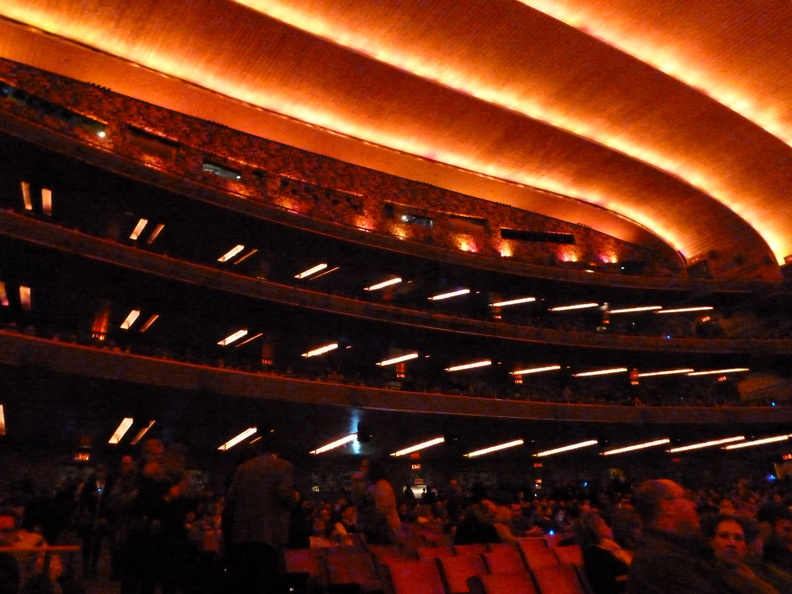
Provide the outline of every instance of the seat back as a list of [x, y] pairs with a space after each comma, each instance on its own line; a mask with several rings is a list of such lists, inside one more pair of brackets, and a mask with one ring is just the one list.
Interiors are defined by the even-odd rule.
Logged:
[[326, 559], [329, 581], [330, 585], [356, 584], [360, 586], [360, 591], [364, 593], [381, 591], [383, 587], [379, 574], [376, 570], [373, 558], [368, 552], [349, 552], [344, 554], [335, 554], [327, 555]]
[[524, 558], [521, 552], [516, 548], [505, 548], [481, 554], [488, 572], [492, 574], [526, 572], [527, 568]]
[[553, 549], [560, 563], [572, 563], [578, 567], [583, 568], [583, 558], [581, 546], [577, 544], [572, 544], [559, 547]]
[[443, 545], [439, 546], [426, 546], [415, 548], [419, 559], [433, 559], [437, 558], [450, 557], [455, 555], [453, 547], [450, 545]]
[[482, 553], [487, 552], [487, 545], [483, 543], [478, 543], [474, 544], [453, 545], [453, 547], [455, 554], [460, 556], [467, 555], [478, 555]]
[[525, 560], [527, 565], [530, 570], [548, 565], [558, 565], [558, 560], [553, 549], [543, 548], [537, 548], [532, 551], [523, 551]]
[[393, 594], [447, 594], [437, 563], [433, 560], [397, 561], [389, 561], [381, 565], [383, 577], [387, 582], [387, 591]]
[[441, 569], [449, 593], [454, 594], [465, 593], [469, 592], [467, 584], [468, 577], [484, 575], [486, 572], [486, 568], [480, 555], [474, 555], [460, 555], [449, 557], [438, 558], [437, 561]]
[[565, 564], [546, 565], [531, 571], [532, 572], [541, 594], [586, 594], [586, 591], [575, 567], [572, 563], [563, 563]]
[[488, 574], [481, 576], [476, 576], [469, 579], [468, 587], [471, 594], [539, 594], [532, 578], [528, 572], [521, 573], [501, 574]]

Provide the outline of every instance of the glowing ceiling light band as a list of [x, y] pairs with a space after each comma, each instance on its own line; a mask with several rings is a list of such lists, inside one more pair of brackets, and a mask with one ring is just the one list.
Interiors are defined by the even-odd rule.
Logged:
[[450, 292], [433, 296], [428, 298], [430, 300], [437, 301], [452, 298], [458, 296], [465, 295], [470, 293], [470, 289], [461, 289], [454, 291]]
[[381, 361], [376, 364], [378, 366], [387, 366], [395, 364], [418, 358], [419, 354], [417, 353], [411, 353]]
[[138, 330], [142, 333], [147, 331], [154, 322], [159, 318], [159, 314], [152, 314], [142, 327]]
[[606, 375], [621, 373], [629, 371], [627, 368], [611, 368], [609, 369], [605, 369], [587, 372], [583, 372], [571, 375], [573, 377], [586, 377]]
[[616, 449], [605, 451], [600, 454], [605, 456], [612, 455], [649, 448], [670, 443], [670, 439], [666, 438], [643, 443]]
[[639, 307], [628, 308], [609, 310], [610, 315], [611, 314], [633, 313], [649, 311], [654, 311], [662, 309], [661, 306], [641, 306]]
[[21, 184], [21, 189], [23, 198], [23, 202], [25, 210], [32, 211], [32, 202], [30, 190], [30, 183], [22, 181]]
[[142, 428], [131, 441], [129, 445], [136, 446], [145, 435], [153, 426], [156, 422], [155, 420], [151, 420], [148, 425]]
[[788, 439], [792, 434], [787, 434], [778, 436], [765, 438], [725, 446], [721, 449], [728, 450], [756, 446], [784, 441]]
[[574, 450], [592, 446], [598, 444], [598, 440], [589, 440], [580, 442], [557, 448], [540, 452], [534, 454], [535, 457], [542, 457], [549, 456]]
[[524, 444], [524, 439], [518, 439], [505, 443], [474, 451], [463, 455], [468, 458], [476, 457], [488, 454], [494, 452], [519, 446]]
[[514, 305], [527, 303], [536, 301], [536, 298], [532, 297], [525, 297], [527, 298], [522, 298], [505, 301], [493, 303], [489, 304], [490, 307], [504, 307]]
[[307, 358], [318, 356], [329, 352], [335, 350], [339, 347], [338, 343], [333, 343], [314, 349], [302, 354], [301, 356]]
[[329, 266], [325, 263], [321, 263], [310, 268], [296, 275], [295, 274], [295, 278], [300, 279], [304, 279], [325, 269]]
[[25, 310], [30, 310], [32, 305], [31, 298], [31, 288], [27, 286], [22, 285], [19, 287], [20, 303], [21, 307]]
[[146, 242], [148, 244], [152, 244], [163, 230], [165, 225], [161, 223], [156, 226], [154, 230], [149, 237]]
[[646, 377], [650, 377], [671, 375], [684, 374], [688, 374], [694, 370], [690, 368], [684, 369], [675, 369], [662, 371], [639, 373], [638, 372], [637, 377], [641, 378]]
[[549, 366], [533, 368], [529, 368], [518, 370], [511, 372], [511, 375], [522, 375], [546, 372], [560, 370], [562, 366], [558, 365], [553, 365]]
[[353, 433], [344, 437], [327, 444], [317, 449], [310, 451], [310, 454], [317, 455], [340, 447], [357, 439], [357, 434]]
[[317, 274], [310, 279], [310, 280], [314, 280], [319, 278], [336, 271], [339, 270], [340, 267], [337, 266], [333, 268], [328, 270], [323, 271], [319, 274]]
[[217, 448], [221, 451], [226, 451], [256, 433], [258, 427], [250, 427], [233, 438]]
[[709, 441], [696, 443], [684, 446], [673, 448], [667, 450], [668, 453], [677, 453], [710, 447], [711, 447], [744, 440], [745, 436], [737, 436]]
[[235, 344], [235, 348], [237, 348], [249, 343], [255, 340], [263, 335], [263, 333], [259, 333], [255, 335], [236, 345]]
[[748, 368], [727, 368], [725, 369], [713, 370], [693, 372], [688, 374], [690, 376], [700, 376], [721, 374], [736, 373], [747, 372], [751, 370]]
[[557, 312], [562, 311], [568, 311], [584, 309], [596, 308], [600, 307], [598, 303], [585, 303], [579, 304], [566, 306], [562, 306], [550, 308], [549, 311]]
[[409, 447], [390, 454], [390, 456], [397, 457], [412, 453], [417, 451], [437, 445], [445, 441], [444, 437], [439, 437]]
[[118, 444], [134, 422], [134, 418], [124, 418], [119, 425], [109, 440], [108, 443], [113, 445]]
[[402, 278], [396, 277], [370, 286], [363, 289], [366, 291], [374, 291], [394, 285], [402, 282]]
[[218, 259], [219, 262], [227, 262], [243, 250], [245, 246], [240, 244], [241, 245], [237, 245], [221, 256]]
[[121, 329], [126, 330], [130, 328], [135, 322], [138, 318], [141, 312], [136, 309], [130, 310], [130, 312], [122, 323], [120, 327]]
[[5, 418], [4, 405], [0, 403], [0, 435], [5, 436], [6, 434], [6, 422]]
[[138, 239], [142, 233], [148, 223], [148, 220], [144, 218], [140, 218], [132, 232], [129, 237], [129, 239], [134, 241]]
[[452, 372], [465, 370], [482, 367], [488, 366], [492, 364], [491, 360], [485, 360], [481, 361], [475, 362], [451, 367], [445, 369], [445, 371]]
[[48, 216], [52, 214], [52, 190], [45, 188], [41, 189], [42, 205], [42, 213]]
[[5, 306], [9, 306], [8, 296], [6, 290], [5, 284], [4, 282], [0, 282], [0, 305]]
[[715, 308], [711, 306], [700, 306], [698, 307], [693, 307], [670, 309], [663, 309], [654, 313], [659, 314], [685, 313], [693, 312], [706, 311], [710, 311]]
[[231, 344], [237, 340], [248, 334], [248, 330], [244, 329], [241, 329], [222, 340], [217, 343], [218, 345], [223, 346], [227, 346]]
[[234, 262], [234, 265], [237, 265], [241, 263], [259, 251], [258, 250], [257, 248], [253, 248]]

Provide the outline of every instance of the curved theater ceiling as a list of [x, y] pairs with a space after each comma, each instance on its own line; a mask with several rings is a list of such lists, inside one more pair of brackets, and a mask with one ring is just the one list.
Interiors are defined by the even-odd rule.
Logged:
[[792, 74], [784, 58], [792, 44], [792, 6], [780, 0], [749, 4], [698, 0], [657, 2], [616, 0], [377, 0], [195, 0], [188, 2], [97, 0], [8, 0], [0, 6], [0, 56], [111, 88], [115, 91], [311, 151], [594, 228], [646, 246], [668, 245], [689, 260], [715, 251], [767, 266], [792, 254], [792, 111]]

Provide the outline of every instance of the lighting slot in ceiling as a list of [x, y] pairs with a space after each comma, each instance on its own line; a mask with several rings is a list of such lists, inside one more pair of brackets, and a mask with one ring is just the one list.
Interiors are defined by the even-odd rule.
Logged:
[[411, 353], [403, 355], [381, 361], [376, 364], [378, 366], [387, 366], [403, 362], [414, 359], [419, 357], [419, 353]]
[[339, 347], [338, 343], [332, 343], [309, 351], [300, 355], [303, 357], [308, 358], [322, 355], [331, 351], [335, 350]]
[[237, 348], [255, 340], [263, 335], [263, 333], [259, 333], [251, 337], [236, 345]]
[[6, 287], [4, 282], [0, 281], [0, 305], [5, 306], [9, 306], [8, 295], [7, 297]]
[[670, 443], [670, 439], [666, 438], [662, 439], [646, 442], [602, 452], [601, 455], [608, 456], [649, 448]]
[[152, 244], [163, 230], [165, 225], [161, 223], [157, 224], [154, 230], [149, 237], [146, 242], [148, 244]]
[[322, 263], [314, 266], [296, 275], [295, 274], [295, 278], [300, 279], [304, 279], [316, 274], [321, 271], [326, 269], [329, 265], [326, 263]]
[[124, 418], [119, 425], [107, 443], [114, 445], [118, 444], [127, 432], [134, 422], [134, 418]]
[[147, 331], [154, 322], [159, 318], [159, 314], [152, 314], [140, 329], [139, 332], [143, 333]]
[[336, 449], [356, 440], [357, 438], [357, 433], [353, 433], [344, 437], [327, 444], [316, 449], [311, 451], [310, 454], [317, 455], [331, 450]]
[[244, 249], [245, 245], [237, 245], [218, 258], [218, 261], [223, 263], [228, 261], [234, 257], [240, 252]]
[[397, 457], [405, 455], [424, 449], [443, 443], [445, 441], [444, 437], [438, 437], [433, 439], [417, 444], [395, 452], [391, 453], [390, 456]]
[[722, 449], [727, 450], [756, 446], [779, 442], [787, 440], [792, 434], [787, 434], [778, 436], [765, 438], [724, 446]]
[[682, 374], [688, 374], [695, 370], [688, 368], [684, 369], [676, 369], [661, 371], [638, 373], [636, 376], [640, 378], [673, 375]]
[[237, 265], [241, 263], [259, 251], [258, 250], [257, 248], [253, 248], [250, 250], [234, 262], [234, 265]]
[[657, 314], [686, 313], [693, 312], [706, 311], [710, 311], [715, 308], [711, 306], [701, 306], [699, 307], [676, 308], [674, 309], [664, 309], [654, 312]]
[[140, 218], [132, 232], [129, 237], [130, 240], [135, 241], [139, 238], [148, 223], [148, 220], [144, 218]]
[[587, 372], [583, 372], [575, 374], [572, 374], [572, 377], [588, 377], [614, 374], [627, 372], [629, 369], [621, 367], [623, 368], [615, 368], [605, 369]]
[[702, 371], [693, 372], [688, 374], [690, 376], [700, 376], [722, 374], [737, 373], [741, 373], [750, 371], [750, 368], [727, 368], [725, 369]]
[[220, 346], [227, 346], [246, 335], [247, 335], [248, 331], [247, 329], [242, 329], [233, 333], [224, 339], [216, 343]]
[[126, 330], [130, 328], [135, 322], [138, 318], [141, 312], [136, 309], [130, 310], [130, 312], [122, 323], [120, 327], [121, 329]]
[[257, 427], [250, 427], [228, 441], [218, 447], [218, 450], [222, 451], [226, 451], [243, 441], [257, 432]]
[[435, 301], [443, 300], [451, 298], [458, 296], [465, 295], [470, 293], [470, 289], [462, 289], [458, 290], [433, 296], [427, 299]]
[[402, 282], [402, 278], [396, 277], [370, 286], [363, 289], [366, 291], [374, 291], [382, 289]]
[[536, 302], [536, 298], [532, 297], [528, 297], [524, 298], [521, 298], [510, 300], [493, 303], [489, 304], [490, 307], [503, 307], [521, 304], [532, 302]]
[[468, 458], [476, 457], [488, 454], [494, 452], [519, 446], [524, 444], [524, 439], [518, 439], [505, 443], [474, 451], [466, 454], [463, 456]]
[[4, 405], [0, 403], [0, 435], [5, 436], [6, 434], [6, 422], [5, 418]]
[[580, 442], [540, 452], [534, 454], [535, 457], [544, 457], [575, 450], [592, 446], [598, 444], [598, 440], [589, 440]]
[[142, 428], [131, 441], [129, 445], [136, 446], [144, 436], [153, 426], [156, 422], [155, 420], [151, 420], [148, 425]]
[[452, 372], [460, 371], [488, 366], [492, 364], [491, 360], [481, 360], [483, 361], [474, 362], [450, 367], [445, 369], [445, 371]]
[[638, 313], [641, 312], [662, 310], [662, 306], [641, 306], [637, 307], [618, 309], [609, 310], [610, 315], [611, 314]]
[[596, 308], [600, 307], [599, 303], [584, 303], [578, 304], [565, 306], [561, 306], [550, 308], [549, 311], [555, 312], [576, 310]]
[[739, 441], [745, 440], [745, 436], [737, 436], [726, 438], [696, 443], [684, 446], [677, 447], [667, 450], [668, 453], [677, 453], [699, 449], [716, 446]]
[[534, 368], [530, 368], [522, 369], [511, 372], [511, 375], [523, 375], [553, 371], [561, 370], [561, 365], [553, 365], [547, 366]]
[[44, 215], [51, 216], [52, 214], [52, 191], [46, 188], [42, 188], [41, 192], [42, 202], [42, 211]]
[[27, 311], [30, 311], [32, 307], [31, 294], [31, 288], [27, 286], [21, 285], [19, 289], [20, 300], [21, 308]]
[[309, 279], [310, 280], [312, 281], [331, 273], [337, 271], [340, 267], [336, 266], [336, 267], [324, 271], [316, 275]]
[[28, 211], [32, 211], [32, 202], [30, 188], [30, 183], [22, 181], [21, 184], [21, 188], [24, 208]]

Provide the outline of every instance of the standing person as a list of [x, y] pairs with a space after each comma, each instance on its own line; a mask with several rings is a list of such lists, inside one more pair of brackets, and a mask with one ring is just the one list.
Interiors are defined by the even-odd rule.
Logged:
[[701, 533], [698, 514], [695, 505], [680, 485], [670, 480], [662, 479], [645, 481], [639, 485], [635, 493], [635, 507], [644, 522], [643, 536], [629, 569], [627, 588], [628, 594], [722, 594], [733, 592], [720, 577], [715, 562], [714, 554]]
[[98, 464], [93, 473], [84, 483], [78, 499], [78, 516], [84, 519], [78, 527], [82, 543], [81, 549], [83, 568], [83, 577], [97, 577], [97, 568], [104, 537], [109, 532], [108, 503], [109, 488], [107, 478], [107, 467], [103, 464]]
[[233, 572], [234, 592], [241, 594], [279, 593], [283, 591], [278, 564], [278, 553], [287, 543], [289, 532], [290, 508], [295, 502], [293, 482], [293, 465], [271, 452], [272, 448], [262, 447], [257, 456], [239, 465], [234, 474], [226, 499], [227, 512], [233, 520], [229, 551], [230, 568]]
[[367, 542], [373, 544], [391, 544], [397, 542], [397, 538], [401, 530], [401, 521], [398, 514], [398, 509], [394, 490], [387, 478], [387, 472], [384, 464], [380, 459], [369, 463], [367, 476], [368, 484], [366, 495], [367, 512], [366, 521], [362, 527]]

